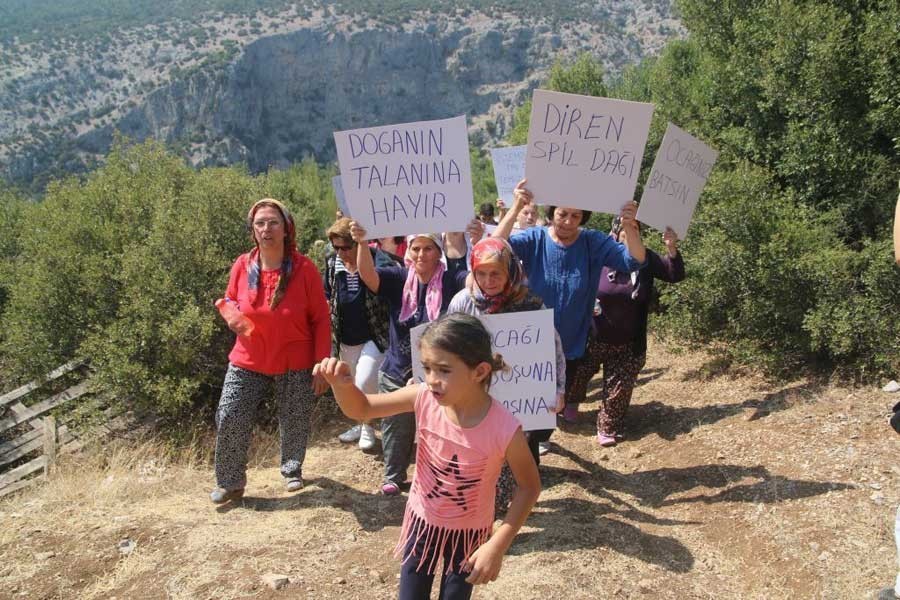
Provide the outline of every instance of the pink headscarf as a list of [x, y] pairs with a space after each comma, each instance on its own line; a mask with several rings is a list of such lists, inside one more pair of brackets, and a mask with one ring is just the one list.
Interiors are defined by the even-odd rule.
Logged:
[[[413, 241], [418, 238], [427, 238], [435, 244], [439, 251], [443, 254], [443, 245], [439, 234], [415, 234], [407, 236], [407, 250], [403, 260], [408, 269], [408, 275], [402, 291], [401, 306], [399, 321], [404, 322], [417, 312], [418, 306], [418, 280], [410, 254]], [[445, 271], [445, 265], [440, 261], [427, 284], [425, 299], [427, 317], [430, 322], [436, 320], [440, 314], [442, 302], [442, 277]]]

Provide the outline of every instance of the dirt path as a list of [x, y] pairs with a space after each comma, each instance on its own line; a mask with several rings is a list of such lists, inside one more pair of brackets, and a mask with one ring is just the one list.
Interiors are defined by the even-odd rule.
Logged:
[[[894, 579], [893, 514], [900, 499], [896, 453], [899, 440], [885, 422], [894, 397], [871, 388], [847, 389], [801, 380], [774, 389], [758, 377], [702, 376], [710, 370], [702, 354], [671, 355], [655, 344], [632, 406], [628, 441], [612, 449], [599, 449], [592, 434], [597, 402], [583, 406], [584, 423], [554, 435], [555, 448], [541, 466], [544, 490], [535, 510], [504, 563], [500, 580], [475, 592], [477, 599], [698, 598], [869, 598]], [[393, 598], [399, 569], [390, 553], [397, 538], [404, 500], [371, 495], [380, 475], [380, 462], [333, 439], [346, 423], [324, 410], [305, 468], [306, 488], [294, 496], [283, 492], [270, 437], [262, 440], [243, 505], [216, 509], [205, 499], [212, 480], [209, 466], [164, 460], [149, 446], [84, 457], [65, 465], [52, 484], [0, 504], [0, 598]], [[268, 589], [260, 577], [267, 572], [288, 574], [293, 583], [279, 592]], [[137, 543], [134, 552], [122, 557], [116, 546], [125, 537]]]

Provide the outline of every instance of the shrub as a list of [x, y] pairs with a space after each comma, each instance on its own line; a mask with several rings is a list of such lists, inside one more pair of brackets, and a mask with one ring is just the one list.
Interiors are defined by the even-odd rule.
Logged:
[[83, 183], [73, 179], [51, 186], [46, 199], [24, 218], [21, 253], [3, 326], [7, 336], [2, 349], [18, 372], [40, 373], [75, 356], [88, 356], [96, 370], [95, 385], [130, 406], [174, 417], [207, 398], [220, 385], [233, 337], [218, 317], [212, 302], [223, 292], [234, 258], [251, 247], [244, 221], [249, 204], [263, 195], [284, 199], [296, 215], [301, 249], [322, 233], [329, 210], [330, 172], [310, 162], [279, 172], [252, 177], [239, 168], [193, 170], [154, 142], [127, 148], [119, 142], [105, 166]]

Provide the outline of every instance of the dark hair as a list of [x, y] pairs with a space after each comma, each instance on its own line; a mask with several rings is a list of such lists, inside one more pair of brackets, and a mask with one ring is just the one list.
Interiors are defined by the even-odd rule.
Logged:
[[[503, 370], [506, 366], [501, 355], [492, 352], [491, 336], [479, 319], [466, 313], [451, 313], [429, 324], [420, 338], [419, 343], [420, 348], [424, 345], [455, 355], [469, 367], [473, 368], [484, 362], [488, 363], [493, 371]], [[487, 378], [488, 384], [491, 378]]]
[[[557, 206], [547, 205], [545, 209], [546, 218], [552, 223]], [[576, 210], [581, 210], [582, 216], [580, 225], [582, 226], [586, 224], [591, 217], [592, 211], [579, 209], [573, 209]]]
[[488, 202], [484, 202], [479, 205], [479, 214], [483, 216], [487, 216], [494, 217], [494, 207], [492, 203]]

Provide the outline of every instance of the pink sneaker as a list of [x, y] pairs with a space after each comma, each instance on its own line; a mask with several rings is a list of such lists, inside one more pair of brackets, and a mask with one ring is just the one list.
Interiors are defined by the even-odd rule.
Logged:
[[578, 405], [574, 404], [567, 404], [563, 411], [562, 416], [565, 421], [569, 423], [576, 423], [578, 420], [579, 411], [578, 410]]
[[400, 489], [398, 485], [392, 482], [387, 482], [381, 485], [381, 493], [386, 496], [395, 496], [400, 494]]
[[598, 442], [601, 447], [611, 447], [617, 445], [617, 438], [613, 435], [608, 435], [598, 432], [597, 437]]

